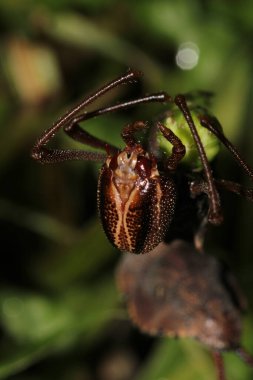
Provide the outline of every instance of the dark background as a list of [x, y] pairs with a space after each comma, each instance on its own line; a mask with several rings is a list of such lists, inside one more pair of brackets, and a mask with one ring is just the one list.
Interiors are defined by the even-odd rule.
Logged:
[[[0, 0], [0, 57], [1, 63], [0, 84], [0, 231], [1, 235], [0, 344], [0, 379], [31, 380], [39, 379], [110, 380], [214, 379], [215, 373], [208, 351], [197, 343], [189, 340], [154, 339], [141, 335], [129, 322], [114, 283], [114, 271], [121, 254], [107, 242], [96, 214], [96, 188], [99, 164], [80, 162], [43, 166], [31, 160], [29, 154], [36, 138], [73, 104], [103, 84], [124, 72], [130, 67], [142, 70], [145, 75], [141, 84], [117, 89], [99, 104], [104, 105], [144, 93], [165, 90], [172, 94], [194, 90], [207, 90], [216, 93], [211, 110], [219, 119], [227, 136], [235, 143], [251, 165], [253, 142], [253, 65], [253, 6], [251, 0], [242, 1], [181, 1], [51, 0]], [[253, 204], [234, 195], [223, 193], [225, 224], [209, 231], [206, 251], [222, 259], [233, 269], [249, 302], [249, 310], [245, 317], [243, 344], [253, 353], [252, 286], [253, 256]], [[149, 105], [89, 121], [85, 127], [93, 133], [121, 146], [120, 131], [125, 124], [138, 119], [150, 119], [164, 108], [158, 105]], [[227, 151], [222, 151], [215, 164], [218, 177], [232, 179], [250, 185]], [[229, 379], [252, 379], [253, 372], [231, 354], [224, 354]], [[79, 146], [60, 132], [54, 142], [57, 146], [73, 148]], [[190, 54], [179, 65], [175, 62], [186, 46]]]

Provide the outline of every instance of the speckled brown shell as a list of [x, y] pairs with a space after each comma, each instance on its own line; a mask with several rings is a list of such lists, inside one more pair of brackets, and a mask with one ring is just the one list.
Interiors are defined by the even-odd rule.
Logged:
[[176, 195], [175, 186], [172, 179], [164, 176], [160, 176], [148, 179], [146, 187], [139, 185], [133, 188], [124, 211], [116, 204], [115, 186], [113, 180], [113, 173], [105, 163], [101, 170], [98, 186], [98, 209], [104, 230], [108, 238], [113, 245], [122, 251], [134, 253], [147, 253], [157, 246], [162, 240], [170, 224], [174, 214]]
[[126, 296], [127, 304], [130, 316], [134, 322], [142, 331], [155, 335], [163, 335], [171, 337], [193, 337], [215, 350], [232, 350], [239, 346], [241, 331], [241, 311], [245, 306], [245, 302], [232, 275], [213, 257], [196, 252], [193, 246], [185, 242], [178, 240], [168, 245], [162, 244], [147, 256], [135, 257], [128, 255], [123, 258], [117, 270], [117, 283], [120, 290]]

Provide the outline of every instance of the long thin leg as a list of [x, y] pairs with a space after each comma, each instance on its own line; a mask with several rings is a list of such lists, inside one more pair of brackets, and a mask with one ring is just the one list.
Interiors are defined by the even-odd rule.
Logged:
[[94, 161], [101, 162], [105, 162], [107, 155], [103, 153], [97, 152], [78, 150], [66, 149], [68, 150], [56, 149], [48, 149], [44, 147], [40, 147], [40, 150], [31, 156], [38, 161], [43, 164], [50, 164], [62, 162], [67, 161], [79, 160]]
[[247, 352], [244, 348], [240, 347], [236, 350], [236, 352], [244, 362], [250, 366], [252, 369], [253, 367], [253, 356]]
[[223, 358], [221, 353], [216, 351], [215, 351], [211, 354], [213, 354], [213, 358], [217, 373], [217, 380], [226, 380], [224, 364]]
[[218, 187], [225, 189], [236, 194], [244, 197], [250, 201], [253, 201], [253, 189], [246, 188], [243, 186], [235, 182], [221, 179], [222, 180], [215, 179], [215, 183], [216, 183]]
[[69, 136], [75, 140], [93, 147], [98, 148], [109, 150], [113, 153], [116, 153], [118, 149], [112, 145], [101, 140], [91, 135], [85, 131], [78, 125], [79, 123], [95, 117], [120, 110], [125, 110], [136, 105], [141, 104], [153, 102], [163, 102], [167, 101], [169, 97], [165, 92], [160, 92], [162, 93], [151, 94], [144, 97], [121, 103], [111, 106], [103, 108], [93, 111], [81, 114], [74, 118], [68, 125], [64, 126], [64, 130]]
[[[79, 120], [79, 118], [78, 117], [73, 120], [73, 124], [71, 123], [69, 127], [64, 128], [65, 133], [70, 137], [76, 141], [80, 142], [94, 148], [102, 149], [108, 151], [112, 154], [114, 154], [118, 152], [118, 148], [109, 143], [105, 142], [105, 141], [100, 139], [97, 137], [95, 137], [83, 129], [77, 124]], [[80, 116], [80, 121], [84, 120]], [[79, 115], [82, 116], [84, 115]]]
[[32, 150], [32, 157], [37, 160], [43, 163], [57, 162], [66, 160], [79, 159], [90, 159], [89, 154], [85, 156], [85, 152], [81, 153], [77, 150], [73, 155], [73, 151], [66, 150], [68, 151], [60, 150], [58, 152], [45, 148], [45, 145], [53, 138], [57, 131], [67, 125], [88, 105], [92, 103], [97, 99], [106, 93], [119, 85], [131, 82], [135, 80], [141, 76], [141, 72], [129, 70], [126, 74], [110, 82], [94, 93], [83, 100], [76, 106], [69, 111], [54, 123], [53, 126], [46, 130], [38, 140]]
[[[221, 179], [214, 179], [215, 184], [218, 188], [227, 190], [236, 194], [244, 197], [250, 201], [253, 201], [253, 189], [250, 189], [246, 188], [239, 184], [235, 182]], [[198, 195], [202, 193], [206, 193], [208, 196], [208, 186], [207, 182], [199, 180], [197, 180], [191, 182], [190, 187], [191, 194], [194, 196]]]
[[238, 164], [239, 164], [252, 180], [253, 180], [253, 170], [246, 162], [242, 157], [241, 155], [235, 146], [227, 139], [223, 133], [221, 128], [219, 128], [218, 121], [214, 120], [216, 119], [211, 120], [210, 118], [206, 117], [200, 117], [200, 121], [202, 126], [206, 128], [210, 131], [224, 144], [234, 157]]
[[167, 169], [172, 171], [176, 170], [177, 167], [179, 162], [181, 161], [185, 154], [185, 147], [179, 138], [168, 128], [164, 126], [159, 122], [157, 122], [157, 126], [163, 135], [172, 145], [173, 146], [171, 155], [167, 160], [165, 164]]
[[126, 74], [109, 83], [93, 94], [85, 99], [75, 107], [54, 123], [52, 127], [45, 131], [35, 144], [31, 154], [33, 158], [43, 163], [51, 163], [69, 160], [90, 160], [90, 159], [99, 161], [104, 160], [105, 155], [100, 153], [68, 150], [60, 150], [48, 149], [45, 146], [54, 136], [59, 129], [64, 128], [66, 133], [71, 137], [81, 142], [94, 147], [103, 149], [115, 153], [118, 149], [112, 145], [92, 136], [87, 132], [83, 131], [78, 124], [78, 122], [86, 120], [96, 116], [122, 109], [124, 109], [137, 104], [151, 102], [164, 102], [170, 97], [165, 93], [154, 94], [138, 99], [86, 113], [78, 115], [85, 107], [110, 90], [122, 84], [134, 81], [141, 76], [141, 73], [136, 71], [128, 71]]
[[[107, 113], [111, 113], [116, 111], [128, 109], [130, 107], [145, 103], [158, 102], [160, 103], [165, 102], [170, 102], [172, 101], [170, 96], [165, 92], [158, 92], [160, 93], [155, 93], [147, 95], [143, 97], [135, 99], [129, 101], [116, 104], [115, 105], [99, 109], [90, 112], [84, 113], [78, 116], [78, 122], [79, 122], [90, 119], [91, 118], [103, 115]], [[72, 124], [72, 119], [71, 122]]]
[[192, 118], [185, 99], [184, 95], [176, 95], [174, 102], [179, 108], [182, 112], [184, 116], [186, 121], [188, 124], [197, 147], [199, 154], [203, 167], [207, 183], [208, 183], [208, 191], [210, 202], [208, 217], [209, 222], [213, 224], [220, 224], [223, 220], [220, 204], [220, 200], [218, 192], [215, 185], [211, 169], [204, 149], [203, 145], [199, 136], [195, 125]]

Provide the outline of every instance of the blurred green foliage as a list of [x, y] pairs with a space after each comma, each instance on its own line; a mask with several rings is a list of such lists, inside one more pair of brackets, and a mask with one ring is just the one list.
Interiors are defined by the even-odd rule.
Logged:
[[[110, 104], [137, 94], [165, 90], [172, 94], [197, 90], [207, 90], [215, 93], [212, 111], [220, 120], [226, 134], [243, 152], [249, 163], [253, 164], [252, 148], [253, 144], [253, 74], [252, 70], [253, 2], [221, 1], [169, 1], [63, 0], [0, 0], [1, 71], [0, 76], [0, 165], [1, 185], [0, 202], [1, 244], [1, 279], [0, 302], [1, 335], [0, 348], [0, 379], [29, 379], [104, 380], [215, 379], [214, 368], [208, 352], [197, 343], [191, 341], [155, 340], [145, 337], [132, 328], [122, 307], [114, 283], [115, 266], [121, 255], [106, 240], [96, 214], [96, 187], [99, 165], [87, 162], [40, 166], [29, 158], [29, 153], [36, 137], [71, 105], [87, 94], [131, 67], [143, 70], [144, 77], [141, 85], [116, 90], [105, 99], [103, 104]], [[249, 300], [249, 310], [252, 310], [252, 298], [253, 242], [252, 238], [253, 206], [231, 194], [223, 198], [225, 222], [219, 229], [212, 229], [208, 236], [207, 250], [228, 263], [234, 270]], [[138, 119], [150, 119], [164, 108], [160, 106], [150, 105], [92, 120], [87, 123], [87, 130], [121, 147], [120, 132], [125, 124]], [[246, 182], [229, 154], [225, 152], [220, 154], [216, 167], [219, 177]], [[197, 65], [190, 70], [181, 70], [175, 59], [184, 42], [194, 44], [198, 57]], [[224, 354], [229, 379], [252, 379], [253, 373], [231, 354]], [[244, 345], [253, 352], [253, 321], [250, 312], [245, 323]], [[78, 145], [62, 134], [55, 139], [58, 146], [73, 147]]]

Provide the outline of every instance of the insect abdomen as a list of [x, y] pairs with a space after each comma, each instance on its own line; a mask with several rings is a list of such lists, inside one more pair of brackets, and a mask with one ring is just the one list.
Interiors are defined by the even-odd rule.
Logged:
[[173, 216], [174, 212], [176, 194], [175, 189], [174, 182], [169, 178], [161, 176], [147, 179], [136, 186], [130, 191], [127, 200], [123, 202], [117, 187], [111, 177], [110, 169], [104, 166], [101, 172], [98, 189], [98, 206], [101, 219], [105, 233], [112, 244], [122, 251], [137, 253], [145, 253], [150, 251], [161, 242], [165, 234]]

